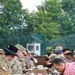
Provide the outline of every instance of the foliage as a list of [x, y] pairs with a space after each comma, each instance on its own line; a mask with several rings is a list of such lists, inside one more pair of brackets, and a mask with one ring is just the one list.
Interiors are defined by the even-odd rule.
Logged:
[[22, 9], [22, 5], [20, 1], [21, 0], [0, 0], [0, 34], [4, 36], [5, 35], [12, 35], [10, 34], [15, 33], [16, 30], [21, 27], [21, 26], [23, 22], [23, 13], [24, 11]]
[[38, 34], [42, 34], [46, 35], [46, 41], [48, 41], [52, 39], [54, 39], [60, 37], [59, 33], [60, 35], [59, 28], [57, 20], [60, 15], [61, 17], [61, 12], [62, 12], [61, 8], [61, 4], [62, 3], [58, 2], [58, 0], [46, 0], [46, 1], [42, 3], [42, 4], [37, 6], [38, 12], [32, 12], [31, 21], [31, 23], [30, 21], [28, 25], [31, 24], [29, 25], [33, 25], [33, 33]]
[[75, 34], [67, 36], [66, 37], [60, 38], [53, 40], [52, 39], [49, 43], [50, 47], [52, 45], [56, 46], [60, 46], [60, 45], [64, 48], [70, 48], [71, 50], [75, 50]]
[[[4, 37], [10, 37], [8, 36], [14, 37], [15, 35], [16, 39], [18, 37], [22, 38], [20, 37], [24, 37], [22, 35], [40, 34], [42, 34], [46, 36], [45, 38], [47, 39], [44, 41], [47, 41], [55, 39], [60, 37], [67, 36], [71, 34], [74, 34], [75, 32], [75, 0], [46, 0], [42, 2], [43, 3], [37, 6], [38, 11], [36, 12], [32, 11], [34, 12], [30, 12], [26, 9], [24, 10], [22, 9], [22, 5], [20, 1], [21, 0], [0, 0], [0, 36]], [[2, 43], [3, 45], [4, 43], [3, 38], [0, 38], [0, 40]], [[13, 44], [13, 41], [11, 41], [12, 37], [11, 39], [9, 38], [9, 39]], [[17, 41], [19, 40], [18, 38]]]
[[63, 12], [62, 13], [62, 17], [59, 18], [60, 28], [61, 36], [67, 36], [71, 34], [74, 34], [75, 32], [75, 19], [74, 21], [75, 17], [75, 0], [62, 0], [61, 5], [62, 3], [62, 8]]
[[45, 49], [49, 52], [52, 52], [54, 50], [55, 46], [50, 46]]

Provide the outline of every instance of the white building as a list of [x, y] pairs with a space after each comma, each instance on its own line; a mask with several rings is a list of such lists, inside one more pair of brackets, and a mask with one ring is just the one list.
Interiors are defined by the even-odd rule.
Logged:
[[39, 43], [27, 43], [27, 50], [31, 51], [30, 52], [40, 56], [41, 54], [41, 44]]

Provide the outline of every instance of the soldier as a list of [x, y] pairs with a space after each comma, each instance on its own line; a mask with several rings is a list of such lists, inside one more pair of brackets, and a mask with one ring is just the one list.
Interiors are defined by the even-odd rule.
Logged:
[[21, 45], [18, 44], [14, 46], [17, 48], [18, 48], [17, 54], [19, 55], [19, 58], [15, 57], [11, 62], [11, 66], [13, 73], [11, 74], [21, 74], [25, 72], [26, 68], [28, 62], [25, 60], [24, 56], [26, 55], [25, 48]]
[[[13, 74], [22, 74], [23, 72], [22, 67], [22, 63], [21, 62], [23, 57], [23, 53], [21, 49], [21, 48], [16, 47], [19, 45], [14, 46], [17, 48], [18, 48], [17, 55], [18, 53], [19, 57], [18, 59], [15, 55], [14, 59], [9, 63], [11, 63], [12, 73]], [[21, 60], [20, 61], [20, 59], [21, 59]]]
[[33, 65], [30, 59], [32, 56], [31, 57], [31, 52], [27, 50], [26, 49], [27, 54], [26, 59], [27, 60], [29, 64], [29, 68], [33, 68]]
[[2, 50], [6, 51], [5, 52], [5, 54], [4, 55], [0, 57], [0, 65], [1, 63], [0, 68], [0, 75], [7, 75], [11, 73], [10, 67], [8, 61], [12, 60], [14, 57], [14, 56], [18, 56], [16, 53], [18, 49], [15, 47], [11, 45], [6, 48]]
[[26, 59], [27, 55], [27, 54], [28, 53], [24, 54], [24, 61], [26, 65], [26, 67], [24, 68], [29, 69], [30, 68], [28, 60]]
[[29, 69], [30, 67], [29, 68], [29, 63], [26, 58], [27, 55], [26, 50], [22, 45], [17, 44], [15, 47], [17, 47], [20, 52], [21, 50], [22, 54], [23, 55], [21, 55], [19, 60], [22, 64], [22, 69], [24, 73], [25, 71], [25, 69]]
[[46, 57], [45, 62], [48, 68], [44, 73], [44, 74], [49, 73], [52, 75], [55, 75], [52, 73], [56, 71], [52, 66], [52, 62], [56, 57], [57, 59], [57, 55], [56, 54], [52, 54], [50, 57], [50, 61], [48, 57], [47, 59]]

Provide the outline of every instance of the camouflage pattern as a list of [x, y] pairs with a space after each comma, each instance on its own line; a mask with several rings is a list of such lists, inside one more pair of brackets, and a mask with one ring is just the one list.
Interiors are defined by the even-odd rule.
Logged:
[[57, 55], [56, 54], [52, 54], [50, 57], [50, 62], [52, 62], [56, 57], [57, 59]]
[[17, 44], [16, 46], [15, 44], [15, 47], [22, 51], [22, 52], [26, 54], [26, 48], [25, 48], [21, 45]]
[[8, 75], [12, 72], [11, 71], [9, 68], [8, 62], [3, 58], [5, 57], [0, 57], [0, 65], [1, 63], [0, 68], [0, 75]]
[[[20, 57], [19, 60], [22, 64], [22, 66], [23, 70], [31, 68], [29, 66], [29, 64], [30, 64], [27, 59], [23, 58], [25, 57]], [[27, 55], [26, 48], [25, 48], [21, 45], [18, 44], [14, 46], [16, 47], [20, 50], [25, 54]]]
[[19, 58], [16, 62], [16, 60], [13, 60], [9, 63], [11, 63], [12, 73], [13, 74], [21, 74], [26, 71], [26, 68], [28, 68], [23, 58]]
[[20, 61], [18, 60], [12, 59], [14, 60], [10, 61], [11, 66], [10, 64], [10, 66], [12, 70], [12, 74], [22, 74], [22, 65]]
[[29, 65], [26, 59], [20, 57], [18, 60], [12, 59], [14, 60], [10, 61], [10, 66], [12, 70], [12, 73], [10, 74], [22, 74], [24, 72], [25, 73], [27, 68], [28, 69], [29, 69]]
[[58, 46], [53, 50], [57, 51], [58, 50], [62, 50], [64, 48], [62, 46]]
[[4, 54], [5, 52], [4, 53], [3, 49], [0, 49], [0, 53]]
[[[24, 55], [23, 57], [19, 57], [19, 59], [18, 59], [21, 64], [22, 69], [20, 70], [24, 73], [26, 73], [26, 69], [29, 69], [30, 68], [29, 64], [30, 64], [26, 58], [24, 58]], [[23, 54], [27, 55], [26, 49], [22, 46], [22, 45], [18, 44], [14, 46], [17, 48], [19, 48], [17, 49], [23, 52]]]
[[29, 63], [26, 59], [21, 57], [22, 58], [19, 58], [20, 63], [21, 61], [22, 71], [24, 71], [25, 73], [26, 69], [27, 69], [31, 68], [29, 67]]
[[31, 68], [29, 67], [29, 63], [27, 59], [24, 60], [24, 61], [26, 64], [26, 69], [27, 69]]

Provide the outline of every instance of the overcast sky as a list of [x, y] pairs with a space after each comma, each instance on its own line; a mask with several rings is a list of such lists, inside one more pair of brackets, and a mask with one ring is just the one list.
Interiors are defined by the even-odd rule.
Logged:
[[36, 5], [41, 4], [41, 2], [44, 0], [21, 0], [23, 6], [23, 10], [25, 8], [29, 8], [27, 9], [31, 12], [33, 10], [37, 11]]

